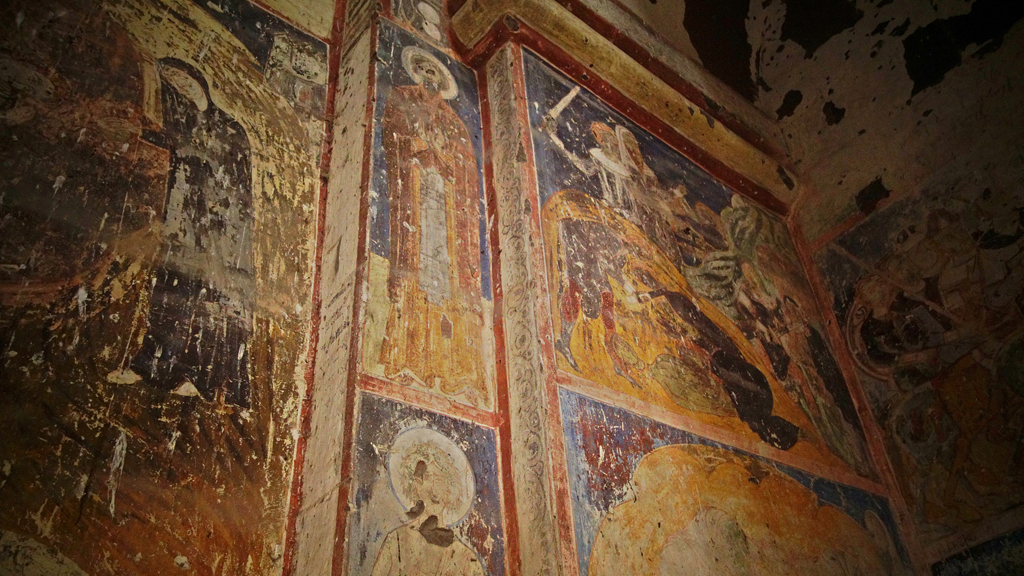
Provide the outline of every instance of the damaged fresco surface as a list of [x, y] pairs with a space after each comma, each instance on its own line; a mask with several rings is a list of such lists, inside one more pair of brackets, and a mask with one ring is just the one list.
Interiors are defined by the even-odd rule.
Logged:
[[627, 574], [718, 574], [911, 575], [887, 502], [882, 497], [830, 481], [730, 449], [694, 435], [563, 389], [560, 395], [580, 573], [593, 576]]
[[732, 432], [758, 439], [773, 447], [870, 476], [874, 474], [867, 457], [861, 425], [844, 380], [825, 338], [821, 318], [783, 223], [724, 187], [701, 169], [527, 53], [526, 74], [538, 178], [556, 353], [559, 369], [625, 395]]
[[904, 496], [925, 542], [935, 542], [1024, 503], [1024, 331], [1021, 320], [1024, 307], [1024, 197], [1018, 188], [990, 188], [972, 178], [965, 178], [889, 206], [841, 236], [816, 255], [817, 263], [834, 295], [834, 306], [875, 416], [882, 429]]
[[418, 574], [499, 576], [505, 574], [504, 547], [495, 435], [493, 430], [369, 394], [361, 394], [354, 450], [352, 511], [350, 515], [348, 575], [383, 575]]
[[279, 564], [289, 481], [311, 273], [312, 228], [327, 80], [327, 47], [265, 11], [239, 0], [211, 3], [177, 0], [45, 1], [4, 3], [0, 25], [0, 164], [0, 387], [6, 398], [0, 410], [0, 525], [5, 537], [44, 565], [78, 566], [89, 574], [158, 573], [188, 568], [206, 573], [270, 573]]
[[376, 105], [374, 115], [374, 150], [369, 223], [368, 295], [363, 322], [362, 369], [368, 374], [441, 395], [486, 410], [494, 407], [492, 306], [489, 255], [485, 231], [478, 94], [473, 71], [384, 20], [379, 27]]
[[982, 544], [933, 565], [932, 572], [935, 576], [999, 576], [1024, 573], [1024, 528]]
[[441, 0], [395, 0], [392, 4], [392, 10], [396, 20], [435, 44], [445, 47], [449, 45], [447, 34], [447, 17]]

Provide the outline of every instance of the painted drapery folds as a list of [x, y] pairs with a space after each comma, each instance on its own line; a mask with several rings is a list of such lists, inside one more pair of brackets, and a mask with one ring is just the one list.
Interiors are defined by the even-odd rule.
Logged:
[[560, 370], [602, 387], [807, 458], [872, 476], [860, 422], [841, 373], [825, 339], [820, 316], [783, 223], [732, 192], [688, 160], [529, 54], [524, 58], [537, 171], [555, 349]]
[[0, 387], [3, 391], [0, 501], [0, 525], [10, 542], [96, 574], [161, 573], [188, 567], [208, 571], [269, 573], [279, 561], [295, 421], [296, 369], [304, 344], [304, 321], [311, 275], [312, 213], [316, 195], [327, 76], [326, 46], [261, 9], [240, 0], [211, 3], [176, 0], [45, 1], [4, 3], [0, 25], [0, 176], [3, 192], [0, 196], [0, 340]]
[[741, 453], [654, 421], [565, 390], [560, 394], [576, 541], [581, 574], [596, 576], [625, 574], [666, 576], [678, 574], [714, 575], [789, 574], [827, 575], [852, 574], [897, 576], [911, 574], [887, 504], [881, 497]]
[[499, 576], [504, 574], [504, 544], [497, 467], [496, 441], [493, 430], [369, 394], [362, 394], [360, 401], [353, 473], [354, 493], [349, 534], [348, 574], [381, 576], [415, 574], [447, 576]]
[[836, 312], [875, 415], [884, 432], [887, 447], [908, 505], [925, 543], [932, 543], [989, 520], [1024, 503], [1024, 458], [1021, 443], [1024, 432], [1024, 338], [1021, 327], [1024, 304], [1024, 200], [1019, 192], [990, 188], [970, 178], [926, 191], [915, 197], [891, 205], [835, 240], [816, 255], [817, 263], [833, 292]]
[[374, 151], [370, 222], [369, 296], [364, 319], [362, 364], [366, 373], [483, 408], [493, 408], [491, 293], [488, 250], [484, 230], [479, 106], [474, 74], [469, 69], [387, 22], [381, 24], [377, 68], [377, 99], [374, 118]]

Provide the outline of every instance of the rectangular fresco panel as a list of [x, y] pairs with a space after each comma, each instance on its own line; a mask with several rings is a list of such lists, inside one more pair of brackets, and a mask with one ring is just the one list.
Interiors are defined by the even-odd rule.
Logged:
[[[95, 574], [174, 572], [176, 555], [197, 570], [261, 574], [279, 570], [273, 548], [280, 545], [293, 455], [299, 354], [305, 352], [314, 221], [327, 77], [327, 46], [262, 9], [245, 1], [197, 2], [186, 0], [11, 0], [0, 9], [0, 90], [3, 94], [0, 167], [0, 336], [3, 342], [0, 388], [6, 400], [0, 408], [0, 461], [6, 462], [0, 487], [0, 529], [43, 541]], [[166, 554], [152, 554], [158, 541]]]
[[377, 576], [415, 574], [500, 576], [505, 574], [503, 529], [497, 467], [496, 440], [493, 430], [370, 394], [361, 394], [358, 410], [358, 429], [355, 440], [349, 537], [348, 574]]
[[911, 572], [887, 502], [881, 497], [737, 451], [666, 425], [563, 389], [560, 397], [573, 516], [580, 574], [591, 576], [698, 574], [742, 574], [831, 576], [845, 574], [880, 576], [909, 576]]
[[379, 35], [370, 218], [369, 288], [364, 321], [362, 364], [368, 374], [423, 389], [481, 408], [493, 408], [491, 289], [488, 246], [485, 230], [478, 93], [473, 72], [395, 25], [382, 20]]
[[1024, 198], [1020, 193], [991, 189], [970, 180], [930, 190], [889, 206], [841, 236], [815, 255], [816, 263], [832, 292], [835, 312], [885, 440], [903, 495], [926, 544], [946, 538], [1024, 503], [1024, 244]]
[[872, 476], [861, 425], [842, 374], [826, 341], [821, 317], [783, 222], [732, 192], [694, 164], [529, 53], [524, 58], [540, 199], [557, 361], [561, 370], [618, 392], [804, 457]]

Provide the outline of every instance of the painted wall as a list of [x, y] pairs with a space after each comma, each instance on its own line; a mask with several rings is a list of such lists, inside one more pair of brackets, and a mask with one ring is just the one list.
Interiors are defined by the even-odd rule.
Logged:
[[[778, 121], [803, 188], [795, 207], [795, 221], [813, 249], [840, 327], [886, 445], [886, 450], [927, 556], [933, 562], [1023, 525], [1018, 440], [1022, 430], [1017, 364], [1021, 328], [1018, 243], [1021, 176], [1021, 58], [1024, 45], [1021, 4], [978, 0], [939, 2], [833, 0], [820, 2], [790, 0], [725, 2], [709, 9], [702, 1], [688, 0], [676, 19], [653, 15], [659, 8], [637, 0], [622, 4], [655, 31], [665, 33], [682, 21], [696, 53], [706, 67]], [[701, 12], [716, 23], [712, 42], [702, 46], [699, 32], [687, 22]], [[997, 545], [969, 564], [979, 570], [999, 566]], [[705, 59], [713, 48], [726, 61]]]
[[380, 17], [371, 24], [374, 37], [373, 94], [368, 138], [374, 143], [368, 157], [365, 269], [358, 319], [356, 398], [347, 512], [342, 521], [346, 531], [343, 562], [347, 574], [472, 574], [500, 576], [507, 572], [501, 476], [499, 472], [491, 251], [486, 226], [480, 101], [475, 73], [443, 50], [446, 36], [433, 27], [431, 4], [391, 6], [399, 23]]
[[863, 430], [841, 370], [825, 337], [825, 324], [783, 221], [725, 187], [708, 173], [527, 51], [524, 56], [526, 106], [531, 124], [545, 283], [539, 287], [546, 300], [551, 348], [557, 368], [558, 441], [553, 449], [557, 467], [564, 466], [563, 522], [571, 522], [571, 548], [579, 574], [666, 574], [678, 571], [784, 574], [805, 573], [909, 574], [909, 564], [882, 484], [868, 454]]
[[823, 323], [783, 222], [725, 187], [703, 170], [534, 57], [526, 55], [526, 85], [532, 124], [548, 281], [547, 290], [559, 370], [622, 396], [695, 419], [703, 424], [822, 465], [837, 466], [866, 477], [875, 477], [865, 451], [860, 423], [842, 375], [823, 336]]
[[102, 3], [50, 0], [4, 3], [0, 55], [3, 160], [0, 202], [0, 340], [0, 386], [6, 399], [0, 409], [0, 522], [3, 565], [14, 573], [161, 574], [171, 572], [210, 574], [274, 573], [280, 570], [310, 303], [313, 235], [327, 78], [327, 45], [274, 15], [247, 2], [194, 3], [186, 0], [114, 0]]
[[1021, 307], [1022, 202], [1016, 189], [987, 188], [967, 177], [954, 185], [937, 187], [884, 207], [816, 253], [816, 261], [832, 293], [835, 311], [876, 418], [883, 430], [889, 454], [922, 539], [940, 558], [945, 550], [961, 548], [985, 533], [1021, 522], [1013, 510], [1022, 503], [1020, 442], [1024, 421], [1020, 358], [1022, 354]]

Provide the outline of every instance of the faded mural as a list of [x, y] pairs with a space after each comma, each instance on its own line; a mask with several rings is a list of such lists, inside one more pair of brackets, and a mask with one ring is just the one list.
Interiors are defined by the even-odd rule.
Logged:
[[887, 503], [882, 497], [754, 457], [621, 409], [609, 406], [563, 389], [560, 395], [576, 542], [581, 575], [765, 574], [817, 574], [910, 575], [910, 570]]
[[348, 574], [377, 576], [415, 574], [500, 576], [505, 573], [505, 557], [495, 435], [493, 430], [373, 395], [361, 394], [354, 450], [353, 498], [349, 532]]
[[[316, 196], [327, 77], [327, 47], [261, 9], [239, 0], [210, 3], [181, 0], [14, 1], [0, 7], [0, 258], [0, 387], [6, 399], [0, 410], [0, 501], [0, 529], [22, 548], [56, 550], [50, 555], [93, 574], [158, 573], [189, 567], [206, 571], [268, 573], [279, 562], [295, 419], [296, 365], [304, 348], [312, 238], [311, 217]], [[280, 237], [296, 239], [282, 247]]]
[[490, 265], [485, 231], [478, 94], [472, 71], [384, 20], [379, 28], [373, 169], [369, 222], [368, 301], [365, 310], [362, 341], [362, 366], [367, 374], [433, 392], [483, 409], [494, 407]]
[[894, 204], [837, 238], [815, 257], [833, 293], [836, 312], [876, 418], [881, 426], [906, 501], [926, 544], [951, 535], [1024, 503], [1024, 328], [1021, 321], [1024, 304], [1024, 198], [1018, 190], [994, 189], [966, 179]]
[[441, 46], [447, 47], [449, 43], [447, 35], [447, 27], [446, 18], [442, 0], [394, 0], [392, 10], [397, 21], [415, 31], [432, 42]]
[[872, 476], [860, 422], [843, 377], [824, 336], [821, 318], [783, 222], [730, 191], [687, 159], [527, 53], [526, 75], [539, 187], [556, 353], [560, 369], [612, 390], [806, 457]]
[[935, 576], [999, 576], [1024, 573], [1024, 529], [1019, 529], [1013, 532], [971, 548], [933, 565], [932, 572]]

